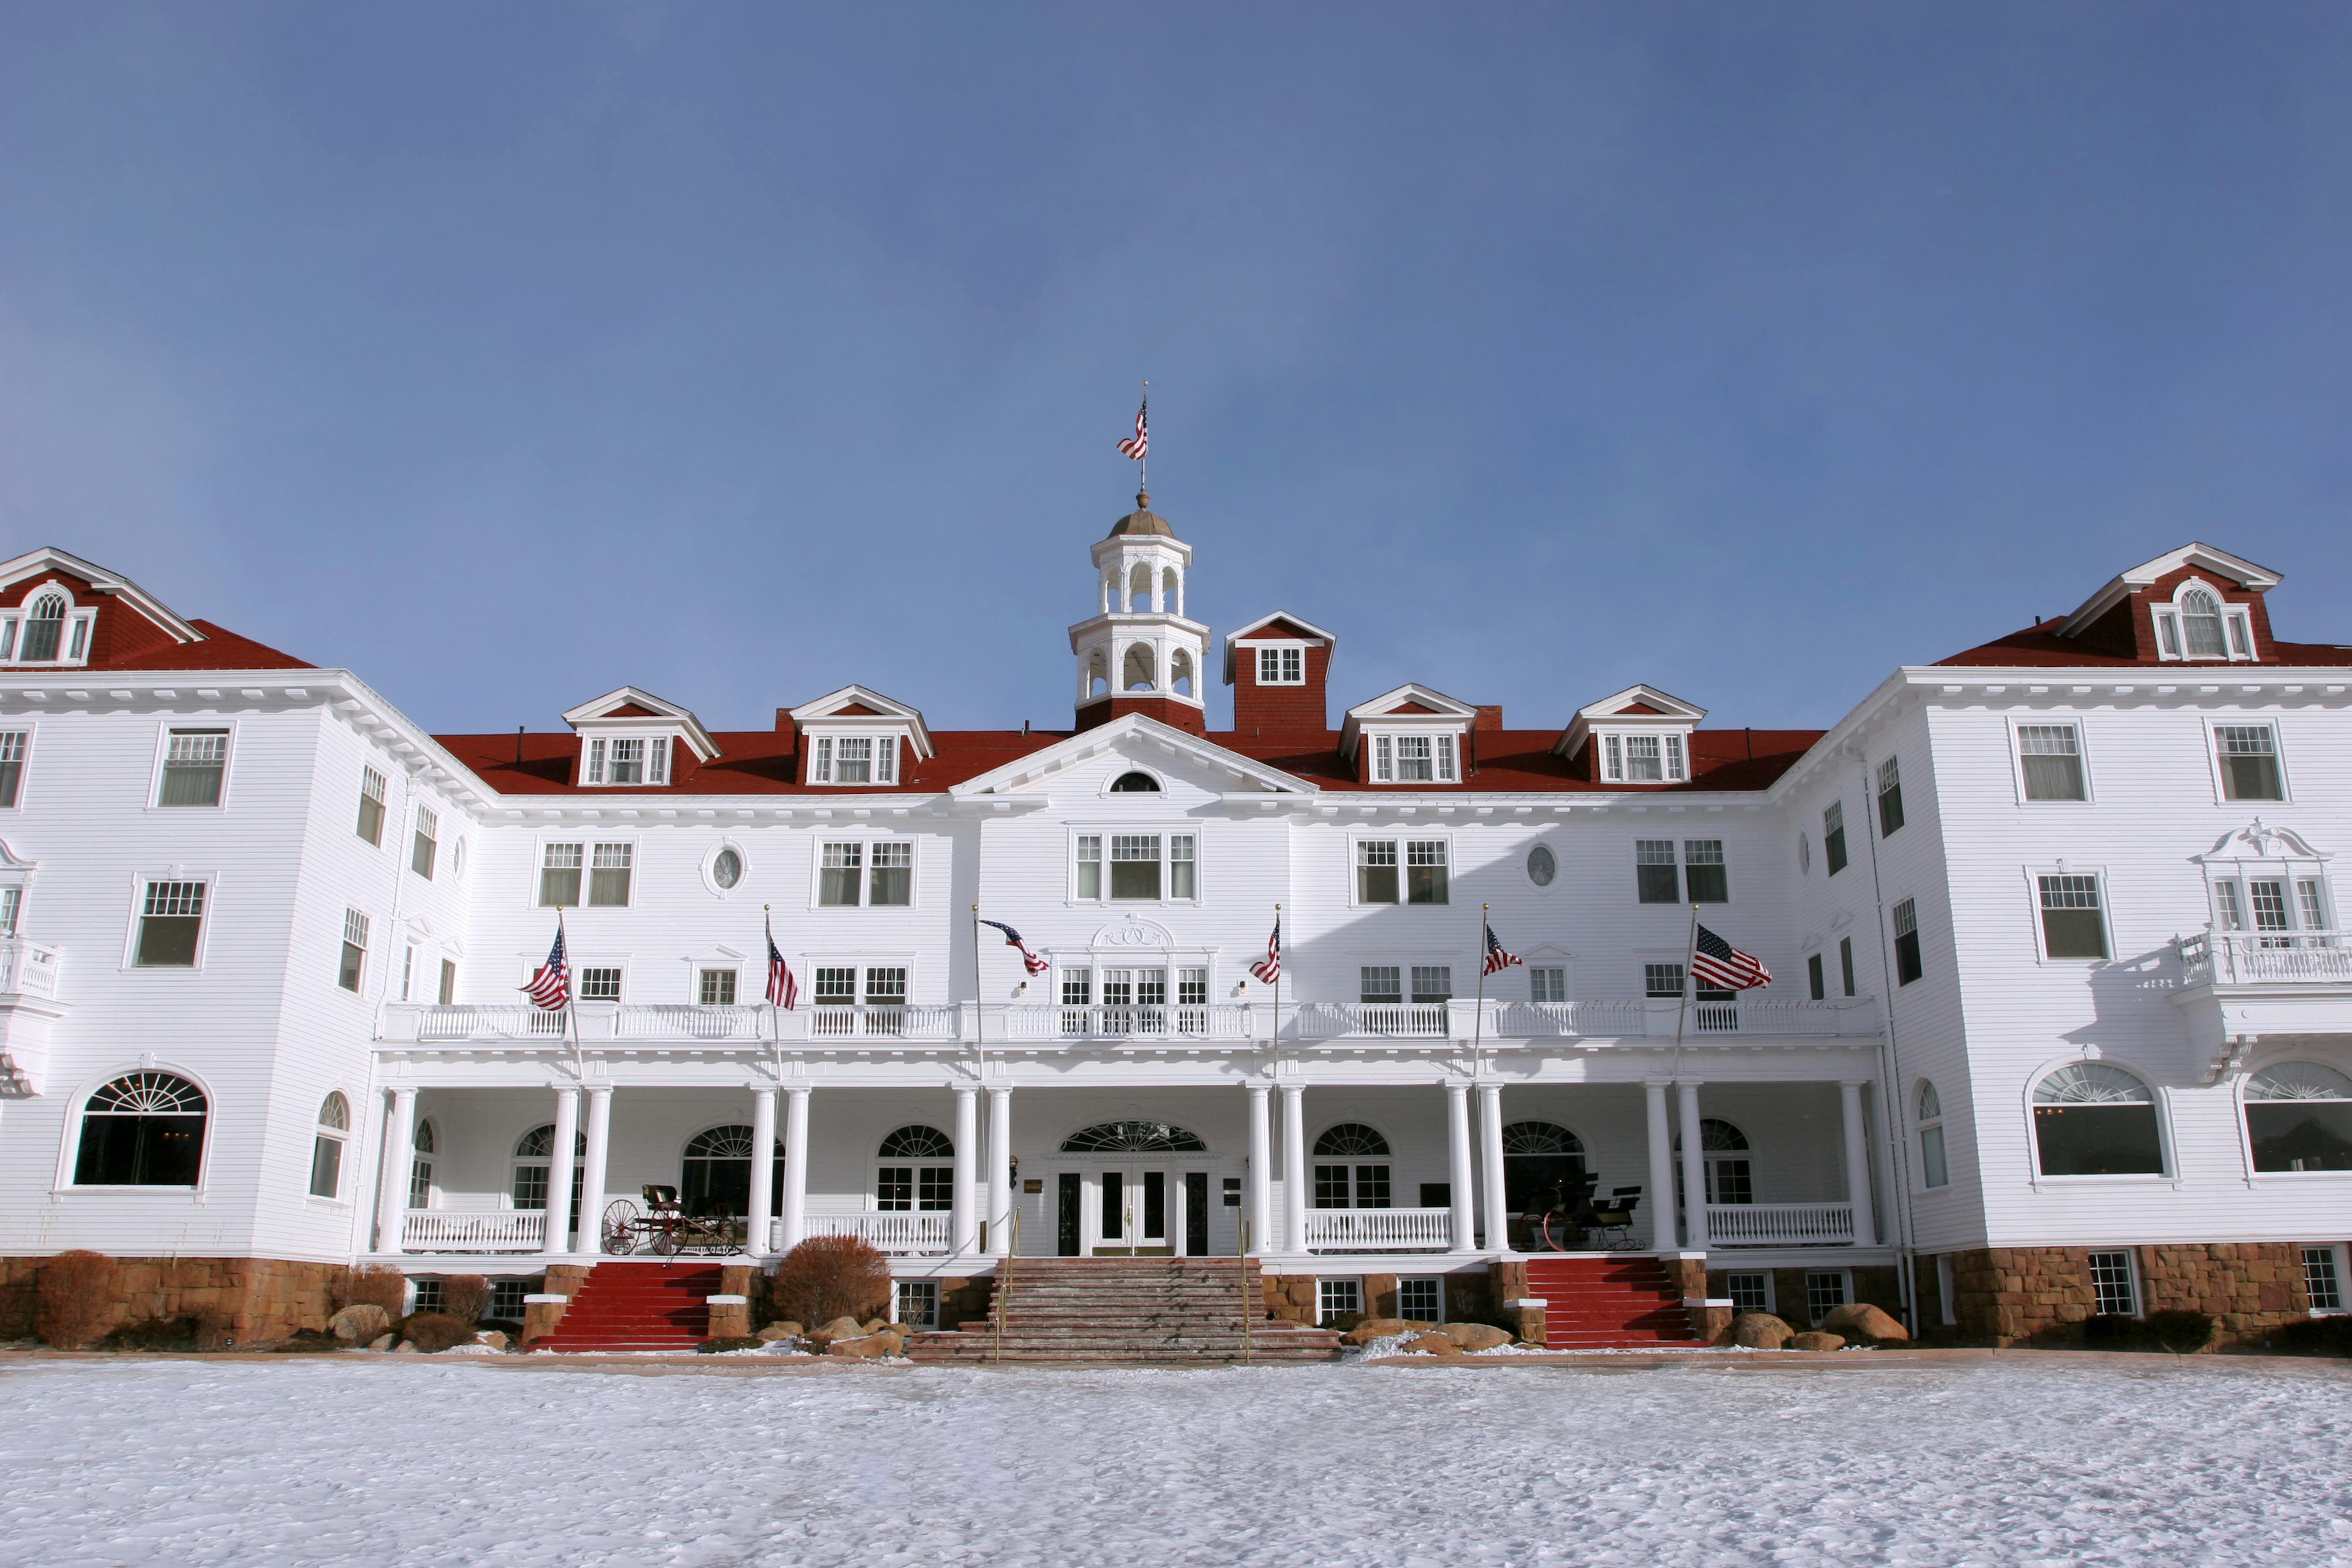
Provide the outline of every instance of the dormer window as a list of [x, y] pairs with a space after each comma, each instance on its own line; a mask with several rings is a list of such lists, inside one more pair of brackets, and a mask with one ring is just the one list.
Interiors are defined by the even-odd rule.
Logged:
[[2183, 585], [2171, 603], [2156, 605], [2151, 608], [2158, 656], [2163, 660], [2212, 660], [2252, 661], [2254, 658], [2250, 608], [2225, 602], [2214, 590], [2194, 581]]
[[1456, 738], [1451, 734], [1379, 734], [1372, 737], [1374, 747], [1373, 779], [1381, 783], [1454, 783], [1458, 778]]
[[63, 587], [47, 587], [34, 594], [21, 611], [0, 617], [0, 662], [78, 665], [86, 662], [96, 609], [75, 609]]
[[896, 784], [897, 737], [820, 736], [814, 738], [811, 756], [809, 783], [842, 785]]
[[1257, 683], [1262, 686], [1304, 684], [1304, 647], [1295, 646], [1261, 646], [1257, 650], [1258, 664]]
[[637, 689], [625, 687], [567, 711], [563, 717], [580, 737], [579, 784], [583, 788], [664, 788], [672, 783], [674, 748], [683, 745], [686, 754], [676, 764], [690, 771], [719, 755], [715, 741], [689, 710]]
[[622, 787], [666, 784], [669, 747], [668, 736], [588, 736], [586, 742], [586, 760], [583, 782], [588, 784]]
[[1602, 746], [1602, 777], [1605, 782], [1637, 784], [1678, 783], [1687, 780], [1686, 743], [1681, 733], [1603, 733], [1598, 737]]

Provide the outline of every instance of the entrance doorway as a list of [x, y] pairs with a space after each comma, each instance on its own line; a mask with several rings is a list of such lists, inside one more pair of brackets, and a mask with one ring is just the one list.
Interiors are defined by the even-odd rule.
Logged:
[[1127, 1257], [1206, 1256], [1210, 1249], [1210, 1173], [1206, 1143], [1184, 1128], [1160, 1122], [1118, 1121], [1086, 1128], [1066, 1139], [1057, 1152], [1073, 1166], [1056, 1173], [1055, 1251], [1062, 1256]]

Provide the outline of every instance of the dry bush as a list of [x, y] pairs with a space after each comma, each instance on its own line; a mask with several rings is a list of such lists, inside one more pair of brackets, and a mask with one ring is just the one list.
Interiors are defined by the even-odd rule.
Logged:
[[486, 1278], [478, 1275], [452, 1275], [443, 1279], [441, 1311], [468, 1323], [478, 1321], [486, 1312], [489, 1296], [489, 1287]]
[[418, 1313], [408, 1319], [402, 1330], [404, 1336], [415, 1343], [420, 1352], [437, 1352], [474, 1340], [475, 1331], [470, 1322], [444, 1312]]
[[44, 1342], [57, 1348], [79, 1349], [98, 1340], [114, 1325], [116, 1266], [112, 1259], [98, 1252], [76, 1249], [58, 1254], [41, 1268], [37, 1289], [36, 1332]]
[[845, 1315], [862, 1321], [891, 1315], [892, 1280], [887, 1258], [872, 1246], [856, 1237], [826, 1236], [804, 1239], [780, 1262], [769, 1291], [771, 1308], [777, 1316], [816, 1327]]
[[369, 1303], [381, 1307], [391, 1320], [398, 1321], [406, 1308], [407, 1278], [398, 1269], [383, 1266], [370, 1265], [344, 1268], [337, 1279], [331, 1294], [336, 1311], [353, 1304]]

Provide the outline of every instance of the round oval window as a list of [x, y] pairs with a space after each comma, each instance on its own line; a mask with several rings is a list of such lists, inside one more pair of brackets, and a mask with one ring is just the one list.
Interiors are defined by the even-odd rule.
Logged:
[[712, 878], [717, 886], [723, 889], [733, 888], [740, 880], [742, 870], [742, 863], [739, 853], [733, 847], [721, 850], [713, 862]]
[[1556, 871], [1556, 862], [1552, 850], [1539, 844], [1529, 851], [1527, 860], [1527, 869], [1531, 881], [1538, 886], [1547, 886], [1553, 880]]

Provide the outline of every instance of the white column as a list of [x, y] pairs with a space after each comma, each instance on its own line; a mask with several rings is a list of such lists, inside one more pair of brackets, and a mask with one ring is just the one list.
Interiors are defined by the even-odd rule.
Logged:
[[416, 1090], [412, 1088], [394, 1089], [378, 1195], [378, 1251], [390, 1253], [401, 1251], [414, 1157]]
[[788, 1252], [804, 1239], [808, 1162], [808, 1115], [811, 1089], [804, 1086], [793, 1086], [786, 1090], [785, 1175], [782, 1200], [782, 1250]]
[[1249, 1109], [1249, 1166], [1248, 1170], [1250, 1250], [1254, 1255], [1271, 1249], [1271, 1190], [1272, 1186], [1269, 1085], [1254, 1083], [1245, 1085]]
[[1303, 1084], [1281, 1084], [1283, 1102], [1284, 1250], [1302, 1253], [1305, 1249], [1307, 1202], [1303, 1111]]
[[770, 1250], [773, 1195], [773, 1170], [776, 1127], [777, 1092], [773, 1087], [761, 1086], [753, 1089], [751, 1164], [745, 1252], [754, 1257], [765, 1256]]
[[1483, 1182], [1479, 1203], [1486, 1224], [1486, 1248], [1492, 1251], [1507, 1252], [1510, 1249], [1502, 1159], [1500, 1083], [1484, 1082], [1477, 1085], [1480, 1114], [1479, 1134]]
[[582, 1190], [582, 1212], [579, 1220], [581, 1251], [602, 1252], [601, 1219], [605, 1201], [613, 1089], [609, 1086], [589, 1087]]
[[1697, 1092], [1700, 1080], [1680, 1079], [1677, 1083], [1685, 1201], [1685, 1251], [1704, 1252], [1708, 1247], [1705, 1158]]
[[548, 1179], [544, 1254], [557, 1257], [570, 1252], [570, 1227], [567, 1217], [571, 1204], [572, 1179], [579, 1131], [579, 1090], [572, 1086], [558, 1089]]
[[1444, 1085], [1447, 1101], [1448, 1153], [1452, 1215], [1452, 1250], [1469, 1253], [1475, 1248], [1472, 1159], [1468, 1106], [1469, 1086], [1465, 1080], [1448, 1080]]
[[955, 1128], [953, 1140], [952, 1248], [960, 1256], [975, 1251], [979, 1229], [977, 1090], [971, 1087], [955, 1087]]
[[1676, 1244], [1674, 1199], [1675, 1187], [1672, 1139], [1668, 1111], [1667, 1079], [1645, 1080], [1647, 1122], [1649, 1200], [1651, 1207], [1652, 1249], [1662, 1252], [1675, 1250]]
[[1863, 1246], [1874, 1245], [1877, 1238], [1871, 1189], [1871, 1173], [1862, 1095], [1866, 1084], [1857, 1081], [1840, 1082], [1846, 1179], [1852, 1208], [1855, 1244]]
[[1010, 1255], [1012, 1215], [1011, 1087], [990, 1088], [988, 1202], [989, 1251], [992, 1256], [1003, 1257]]

